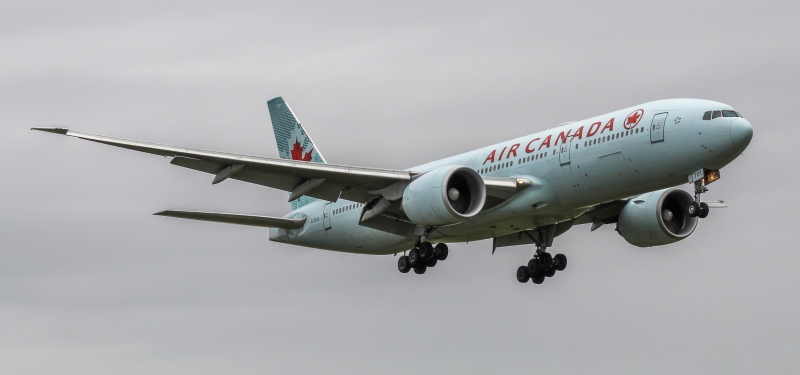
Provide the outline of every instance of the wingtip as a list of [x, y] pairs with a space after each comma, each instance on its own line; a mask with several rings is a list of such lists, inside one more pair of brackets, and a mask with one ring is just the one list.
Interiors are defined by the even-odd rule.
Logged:
[[47, 132], [58, 134], [66, 135], [69, 131], [69, 129], [65, 128], [56, 128], [39, 127], [35, 127], [30, 129], [33, 130]]

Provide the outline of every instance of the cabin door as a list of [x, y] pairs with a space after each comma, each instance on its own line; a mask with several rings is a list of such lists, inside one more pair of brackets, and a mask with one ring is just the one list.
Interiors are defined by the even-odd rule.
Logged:
[[571, 137], [568, 141], [561, 143], [559, 150], [559, 157], [560, 163], [561, 165], [565, 165], [570, 164], [570, 159], [571, 145], [572, 139], [571, 141]]
[[664, 141], [664, 129], [666, 120], [668, 113], [659, 113], [654, 116], [651, 126], [650, 130], [651, 138], [651, 143], [661, 142]]
[[331, 204], [330, 202], [325, 204], [323, 211], [323, 225], [325, 230], [327, 230], [331, 229], [331, 218], [330, 214], [332, 202]]

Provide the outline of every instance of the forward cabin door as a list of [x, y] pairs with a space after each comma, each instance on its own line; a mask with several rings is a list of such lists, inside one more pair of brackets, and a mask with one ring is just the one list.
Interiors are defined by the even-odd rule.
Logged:
[[331, 219], [330, 215], [331, 207], [332, 203], [326, 203], [323, 210], [323, 225], [325, 230], [327, 230], [331, 229]]
[[652, 122], [650, 131], [651, 137], [651, 143], [661, 142], [664, 141], [664, 129], [666, 120], [668, 113], [660, 113], [655, 115]]
[[563, 165], [570, 164], [571, 141], [572, 141], [571, 137], [568, 137], [568, 141], [561, 143], [559, 150], [559, 156], [560, 164]]

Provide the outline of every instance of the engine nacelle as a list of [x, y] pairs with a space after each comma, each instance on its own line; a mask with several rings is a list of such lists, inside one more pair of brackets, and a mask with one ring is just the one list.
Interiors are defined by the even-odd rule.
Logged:
[[629, 201], [620, 212], [618, 220], [618, 230], [625, 240], [634, 246], [645, 247], [665, 245], [679, 241], [689, 236], [695, 229], [698, 223], [698, 218], [690, 216], [687, 211], [689, 204], [695, 199], [685, 191], [676, 188], [672, 188], [644, 194]]
[[403, 193], [402, 208], [405, 213], [413, 223], [421, 225], [440, 225], [451, 224], [463, 221], [477, 214], [483, 208], [486, 198], [486, 190], [483, 180], [475, 170], [464, 166], [444, 166], [430, 171], [417, 178], [408, 185]]

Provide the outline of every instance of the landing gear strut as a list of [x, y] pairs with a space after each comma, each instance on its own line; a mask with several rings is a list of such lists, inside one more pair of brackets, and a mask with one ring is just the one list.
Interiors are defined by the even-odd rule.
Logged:
[[704, 218], [708, 216], [709, 212], [709, 206], [705, 202], [701, 202], [701, 194], [708, 192], [708, 188], [707, 188], [705, 183], [705, 179], [702, 179], [695, 181], [694, 186], [695, 188], [694, 201], [689, 203], [687, 210], [688, 215], [692, 217], [697, 217]]
[[517, 270], [517, 280], [521, 283], [526, 283], [529, 279], [535, 284], [542, 284], [546, 277], [551, 277], [555, 275], [556, 271], [562, 271], [566, 268], [567, 262], [567, 257], [563, 254], [558, 254], [553, 256], [546, 251], [548, 245], [552, 245], [552, 241], [555, 233], [555, 226], [551, 225], [538, 229], [538, 242], [536, 242], [537, 248], [532, 259], [528, 262], [527, 266], [520, 266]]
[[412, 268], [416, 274], [424, 274], [428, 268], [435, 267], [439, 261], [443, 261], [448, 257], [449, 251], [447, 245], [443, 243], [439, 243], [434, 246], [429, 242], [425, 241], [421, 241], [406, 255], [401, 256], [398, 260], [398, 270], [402, 273], [408, 273]]

